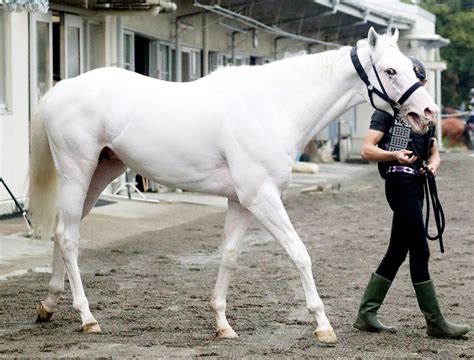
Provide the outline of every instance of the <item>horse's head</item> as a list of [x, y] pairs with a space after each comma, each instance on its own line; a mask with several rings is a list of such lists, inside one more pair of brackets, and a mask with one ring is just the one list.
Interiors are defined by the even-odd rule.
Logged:
[[[369, 52], [378, 75], [390, 99], [398, 102], [408, 89], [419, 81], [414, 72], [411, 60], [402, 54], [397, 45], [399, 30], [395, 30], [393, 34], [380, 35], [371, 27], [368, 34]], [[412, 129], [417, 133], [426, 133], [428, 126], [433, 125], [436, 119], [439, 109], [425, 88], [422, 86], [418, 88], [404, 101], [399, 110], [399, 114], [402, 120], [411, 125]], [[374, 94], [373, 99], [376, 107], [386, 111], [392, 113], [392, 108], [389, 103]], [[368, 72], [374, 86], [379, 87], [378, 81], [374, 82], [376, 76]]]

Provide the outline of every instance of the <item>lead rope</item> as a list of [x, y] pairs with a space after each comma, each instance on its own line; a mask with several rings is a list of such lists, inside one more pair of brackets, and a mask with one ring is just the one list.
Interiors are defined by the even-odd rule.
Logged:
[[[443, 235], [445, 228], [445, 218], [443, 209], [439, 199], [438, 194], [435, 177], [431, 170], [428, 168], [426, 163], [421, 160], [422, 159], [417, 152], [415, 146], [411, 145], [418, 159], [421, 163], [422, 167], [425, 172], [424, 191], [425, 191], [426, 203], [427, 206], [425, 224], [425, 231], [426, 237], [430, 240], [439, 240], [440, 248], [441, 253], [444, 253], [444, 248], [442, 235]], [[430, 196], [431, 199], [436, 226], [437, 230], [437, 234], [433, 236], [429, 235], [429, 230], [430, 200]]]

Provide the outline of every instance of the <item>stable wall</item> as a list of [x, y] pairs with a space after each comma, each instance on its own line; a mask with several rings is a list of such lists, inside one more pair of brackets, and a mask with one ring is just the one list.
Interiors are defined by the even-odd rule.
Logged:
[[[29, 56], [28, 29], [28, 13], [7, 13], [6, 40], [6, 47], [0, 56], [5, 56], [6, 62], [7, 86], [7, 110], [0, 110], [0, 174], [19, 201], [25, 201], [27, 193], [27, 178], [29, 162], [29, 97], [28, 60]], [[8, 193], [0, 185], [0, 214], [13, 212], [15, 208]]]

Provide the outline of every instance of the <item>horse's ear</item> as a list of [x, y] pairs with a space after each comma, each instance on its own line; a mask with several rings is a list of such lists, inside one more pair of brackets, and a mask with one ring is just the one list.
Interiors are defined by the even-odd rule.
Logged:
[[396, 44], [398, 41], [399, 36], [399, 32], [397, 28], [394, 28], [391, 38], [392, 42]]
[[371, 49], [374, 50], [377, 44], [378, 38], [379, 36], [372, 26], [369, 30], [368, 35], [368, 43]]

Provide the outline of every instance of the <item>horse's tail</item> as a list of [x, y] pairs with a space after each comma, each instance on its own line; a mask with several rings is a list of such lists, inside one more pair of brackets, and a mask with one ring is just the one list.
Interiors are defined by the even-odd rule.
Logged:
[[45, 121], [45, 109], [47, 101], [47, 95], [40, 102], [32, 120], [31, 127], [31, 151], [29, 175], [29, 212], [32, 220], [34, 231], [34, 235], [43, 239], [50, 239], [55, 230], [58, 200], [59, 178], [54, 162], [51, 151]]

